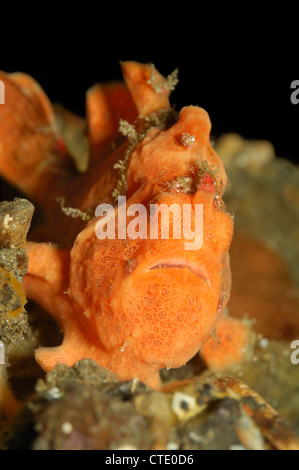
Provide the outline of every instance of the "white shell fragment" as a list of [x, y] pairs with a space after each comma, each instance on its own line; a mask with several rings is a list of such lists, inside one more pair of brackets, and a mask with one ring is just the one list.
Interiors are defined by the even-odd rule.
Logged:
[[195, 414], [199, 411], [199, 407], [197, 405], [195, 397], [189, 395], [181, 392], [175, 392], [172, 399], [172, 403], [171, 406], [173, 411], [177, 416], [180, 420], [188, 419], [190, 416]]

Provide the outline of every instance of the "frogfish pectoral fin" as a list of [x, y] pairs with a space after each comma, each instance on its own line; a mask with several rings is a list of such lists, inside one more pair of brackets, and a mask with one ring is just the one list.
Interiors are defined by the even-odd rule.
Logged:
[[61, 325], [73, 314], [73, 308], [67, 294], [68, 284], [68, 271], [70, 251], [57, 248], [53, 244], [43, 243], [28, 242], [26, 246], [26, 250], [29, 261], [27, 274], [23, 278], [23, 286], [25, 291], [26, 297], [37, 302], [43, 308]]
[[41, 86], [31, 76], [21, 73], [14, 73], [10, 74], [0, 71], [0, 79], [5, 89], [5, 105], [0, 107], [0, 139], [1, 143], [0, 150], [0, 174], [24, 194], [32, 198], [43, 206], [49, 190], [55, 186], [58, 175], [64, 174], [70, 164], [70, 158], [61, 154], [58, 147], [59, 138], [53, 106]]

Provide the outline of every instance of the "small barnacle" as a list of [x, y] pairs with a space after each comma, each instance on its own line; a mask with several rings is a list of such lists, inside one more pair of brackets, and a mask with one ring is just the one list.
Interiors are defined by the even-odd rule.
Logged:
[[175, 392], [173, 396], [171, 406], [173, 411], [181, 421], [182, 420], [188, 419], [198, 413], [200, 407], [197, 405], [195, 397], [185, 393], [179, 392]]
[[192, 135], [188, 133], [182, 133], [182, 134], [179, 139], [179, 142], [185, 147], [190, 148], [194, 145], [195, 141], [196, 140], [195, 135]]

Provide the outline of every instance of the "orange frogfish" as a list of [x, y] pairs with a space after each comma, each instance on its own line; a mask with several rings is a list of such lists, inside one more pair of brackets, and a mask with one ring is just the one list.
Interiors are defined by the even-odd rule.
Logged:
[[[176, 73], [164, 78], [153, 66], [132, 62], [121, 63], [124, 81], [94, 86], [87, 92], [86, 121], [67, 112], [59, 115], [39, 85], [26, 74], [0, 74], [0, 79], [5, 84], [6, 104], [0, 108], [0, 173], [39, 206], [45, 214], [47, 226], [34, 237], [44, 241], [28, 242], [29, 269], [23, 283], [27, 297], [39, 303], [56, 321], [63, 331], [64, 339], [60, 346], [51, 348], [41, 347], [36, 351], [36, 360], [46, 372], [58, 364], [72, 365], [82, 358], [90, 358], [112, 371], [122, 380], [136, 378], [153, 387], [159, 387], [159, 370], [164, 367], [178, 368], [192, 358], [214, 334], [229, 299], [231, 278], [228, 252], [233, 234], [233, 221], [222, 200], [227, 179], [223, 164], [211, 146], [209, 138], [211, 126], [208, 113], [198, 106], [188, 106], [175, 113], [168, 100], [176, 80]], [[87, 139], [88, 163], [83, 171], [75, 167], [68, 136], [58, 124], [59, 119], [64, 121], [65, 127]]]

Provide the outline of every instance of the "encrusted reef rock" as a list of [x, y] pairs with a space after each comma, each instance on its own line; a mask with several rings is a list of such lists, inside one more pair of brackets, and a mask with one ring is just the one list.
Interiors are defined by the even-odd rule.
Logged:
[[214, 148], [223, 159], [229, 181], [225, 200], [229, 209], [235, 214], [235, 233], [230, 252], [232, 275], [233, 280], [229, 308], [231, 316], [250, 320], [257, 335], [257, 353], [253, 354], [250, 361], [243, 365], [239, 376], [271, 403], [292, 425], [298, 435], [299, 429], [299, 411], [297, 405], [299, 388], [299, 366], [291, 362], [291, 342], [299, 338], [299, 168], [287, 160], [277, 157], [271, 142], [244, 139], [237, 134], [225, 134], [216, 141]]
[[235, 233], [230, 252], [233, 281], [229, 309], [232, 316], [241, 318], [245, 315], [255, 320], [254, 329], [268, 338], [287, 340], [299, 338], [299, 248], [298, 244], [299, 234], [299, 168], [285, 159], [277, 158], [272, 143], [265, 141], [251, 141], [234, 134], [226, 134], [217, 140], [215, 148], [222, 157], [228, 174], [228, 190], [226, 196], [226, 203], [235, 216]]
[[13, 347], [23, 341], [24, 336], [28, 329], [27, 315], [24, 308], [26, 301], [25, 294], [21, 283], [23, 275], [27, 272], [27, 265], [28, 261], [25, 249], [26, 238], [29, 228], [34, 209], [33, 205], [28, 201], [24, 199], [15, 199], [14, 201], [8, 202], [5, 201], [0, 203], [0, 332], [1, 350], [0, 373], [0, 421], [7, 418], [13, 414], [18, 405], [17, 401], [12, 393], [7, 381], [6, 367], [8, 363], [8, 356]]
[[0, 338], [5, 345], [6, 352], [8, 352], [11, 346], [22, 340], [28, 326], [24, 306], [26, 302], [26, 298], [21, 283], [23, 275], [27, 273], [28, 261], [25, 248], [27, 233], [29, 229], [31, 220], [34, 210], [34, 206], [28, 201], [24, 199], [16, 199], [13, 201], [0, 203], [0, 310]]
[[231, 378], [217, 378], [212, 375], [171, 383], [160, 391], [154, 391], [138, 381], [119, 382], [114, 375], [103, 369], [91, 360], [82, 360], [71, 368], [64, 365], [57, 366], [42, 380], [37, 383], [35, 396], [14, 416], [11, 428], [6, 430], [2, 436], [2, 448], [17, 449], [27, 448], [37, 450], [143, 450], [196, 450], [215, 449], [234, 450], [238, 449], [261, 450], [284, 450], [299, 449], [299, 444], [294, 434], [286, 425], [276, 411], [242, 381]]
[[225, 134], [216, 141], [214, 148], [223, 160], [228, 176], [228, 185], [225, 200], [228, 206], [235, 216], [235, 230], [242, 230], [247, 235], [263, 242], [273, 250], [277, 252], [286, 263], [292, 278], [299, 285], [299, 249], [298, 245], [299, 233], [299, 167], [287, 160], [276, 156], [273, 146], [269, 141], [263, 141], [247, 140], [236, 134]]

